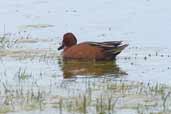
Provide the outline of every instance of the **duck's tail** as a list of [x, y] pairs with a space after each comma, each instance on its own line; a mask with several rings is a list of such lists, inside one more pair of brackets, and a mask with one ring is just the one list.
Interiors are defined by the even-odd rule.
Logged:
[[89, 44], [93, 46], [96, 46], [104, 49], [105, 56], [110, 60], [112, 59], [116, 59], [114, 58], [123, 51], [128, 45], [129, 44], [122, 44], [122, 41], [111, 41], [107, 42], [86, 42]]
[[116, 47], [114, 47], [108, 50], [106, 50], [107, 53], [111, 53], [115, 55], [118, 54], [128, 46], [128, 44], [123, 44], [125, 45], [120, 45]]

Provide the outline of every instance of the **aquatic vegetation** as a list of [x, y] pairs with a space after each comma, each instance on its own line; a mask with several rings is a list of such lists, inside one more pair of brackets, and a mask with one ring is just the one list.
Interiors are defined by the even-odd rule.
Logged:
[[[0, 114], [60, 114], [170, 114], [171, 110], [171, 63], [170, 29], [171, 9], [169, 0], [165, 1], [147, 0], [133, 0], [129, 1], [111, 0], [78, 1], [58, 0], [0, 0], [0, 4], [1, 8], [0, 13], [1, 16], [0, 39]], [[80, 42], [85, 41], [91, 41], [122, 40], [130, 45], [127, 49], [116, 58], [116, 62], [97, 63], [93, 62], [88, 63], [84, 62], [66, 62], [61, 59], [61, 56], [57, 49], [62, 38], [63, 32], [74, 32], [80, 38]]]
[[34, 29], [38, 28], [37, 29], [43, 28], [54, 27], [54, 25], [44, 24], [37, 24], [33, 25], [24, 25], [19, 27], [22, 28], [36, 28]]
[[[4, 84], [3, 92], [1, 89], [1, 97], [5, 98], [5, 101], [0, 105], [5, 108], [0, 111], [6, 114], [6, 112], [26, 110], [26, 111], [31, 110], [36, 110], [38, 109], [43, 111], [47, 108], [54, 108], [59, 109], [59, 113], [68, 112], [73, 113], [75, 112], [83, 114], [89, 113], [91, 112], [99, 114], [104, 114], [117, 112], [119, 110], [129, 109], [137, 111], [137, 113], [161, 113], [170, 111], [171, 102], [171, 97], [170, 95], [171, 91], [171, 87], [161, 84], [145, 83], [125, 81], [123, 80], [113, 80], [110, 77], [106, 78], [94, 78], [94, 82], [90, 79], [82, 79], [80, 80], [89, 82], [85, 85], [87, 90], [80, 90], [78, 85], [83, 82], [77, 84], [75, 83], [72, 88], [70, 84], [71, 83], [59, 88], [64, 89], [65, 87], [65, 91], [68, 92], [68, 95], [64, 96], [59, 93], [49, 93], [50, 88], [44, 89], [39, 86], [32, 86], [26, 89], [25, 85], [20, 85], [19, 87], [9, 88], [9, 84]], [[56, 87], [56, 85], [52, 85], [53, 91], [59, 90]], [[81, 91], [75, 93], [74, 91]], [[21, 68], [20, 71], [21, 73]]]
[[8, 34], [2, 34], [4, 35], [0, 36], [0, 49], [7, 49], [12, 47], [16, 44], [16, 40], [13, 40], [11, 37], [10, 38]]
[[[118, 63], [114, 61], [106, 62], [90, 62], [68, 61], [63, 61], [59, 55], [55, 50], [49, 49], [25, 49], [21, 47], [14, 50], [11, 46], [11, 48], [7, 50], [1, 50], [0, 56], [3, 58], [10, 57], [19, 63], [28, 64], [28, 66], [24, 65], [20, 65], [16, 68], [17, 70], [10, 75], [8, 69], [1, 73], [0, 88], [0, 107], [1, 105], [0, 112], [4, 114], [9, 112], [32, 111], [38, 110], [43, 112], [45, 110], [56, 109], [59, 114], [71, 113], [88, 114], [86, 113], [103, 114], [116, 113], [122, 110], [131, 110], [138, 113], [168, 113], [171, 109], [171, 98], [170, 94], [171, 90], [171, 87], [168, 85], [157, 83], [149, 83], [137, 82], [125, 80], [125, 77], [130, 74], [128, 73], [118, 66]], [[144, 62], [144, 57], [146, 57], [145, 61], [151, 60], [157, 58], [161, 58], [160, 56], [156, 56], [154, 52], [143, 54], [137, 52], [131, 56], [122, 56], [118, 59], [125, 62], [135, 68], [140, 60]], [[15, 46], [17, 46], [20, 44], [35, 44], [39, 42], [38, 39], [33, 39], [29, 37], [27, 40], [27, 38], [17, 39]], [[40, 70], [35, 70], [31, 69], [31, 66], [36, 68], [35, 64], [41, 66]], [[3, 59], [0, 61], [4, 64], [10, 61]], [[59, 71], [54, 70], [58, 64], [59, 66]], [[41, 41], [40, 42], [45, 42], [49, 40], [40, 40]], [[155, 71], [156, 67], [152, 68], [149, 68]], [[164, 68], [169, 70], [170, 66]], [[10, 76], [13, 79], [6, 79]], [[143, 74], [147, 72], [142, 70]], [[134, 48], [137, 50], [140, 48]], [[166, 56], [161, 57], [165, 58]]]
[[[56, 110], [60, 114], [70, 113], [87, 114], [87, 113], [102, 114], [116, 113], [123, 110], [129, 110], [133, 111], [137, 113], [156, 113], [168, 113], [171, 109], [170, 110], [171, 104], [171, 86], [159, 83], [146, 83], [134, 81], [129, 81], [125, 79], [129, 74], [128, 70], [124, 70], [118, 65], [117, 61], [103, 62], [97, 62], [63, 61], [57, 52], [53, 48], [28, 49], [24, 47], [19, 47], [19, 45], [26, 44], [31, 45], [44, 42], [53, 43], [53, 41], [36, 39], [29, 37], [26, 35], [22, 37], [21, 32], [20, 34], [21, 36], [17, 38], [15, 44], [8, 49], [0, 50], [1, 54], [0, 55], [2, 59], [1, 61], [4, 65], [10, 62], [9, 60], [16, 61], [13, 63], [22, 64], [17, 67], [11, 67], [15, 69], [16, 72], [10, 73], [8, 67], [4, 71], [0, 73], [1, 78], [0, 81], [0, 113], [4, 114], [10, 112], [31, 111], [35, 111], [37, 110], [42, 111], [49, 110], [52, 108]], [[137, 67], [137, 65], [141, 65], [140, 62], [148, 63], [149, 60], [157, 59], [163, 60], [168, 58], [168, 56], [156, 56], [156, 51], [148, 52], [144, 53], [137, 51], [133, 52], [129, 51], [128, 52], [132, 56], [127, 56], [121, 55], [118, 60], [131, 67]], [[154, 72], [159, 68], [154, 66], [152, 67], [148, 68]], [[149, 71], [143, 68], [140, 72], [144, 75]], [[165, 66], [161, 71], [169, 70], [171, 66]], [[157, 55], [166, 55], [161, 53], [157, 52]], [[139, 47], [135, 47], [136, 50], [141, 50]], [[41, 67], [37, 71], [37, 66]], [[6, 60], [6, 57], [10, 57], [11, 58]], [[22, 65], [27, 64], [29, 65]], [[3, 70], [3, 64], [2, 67]]]

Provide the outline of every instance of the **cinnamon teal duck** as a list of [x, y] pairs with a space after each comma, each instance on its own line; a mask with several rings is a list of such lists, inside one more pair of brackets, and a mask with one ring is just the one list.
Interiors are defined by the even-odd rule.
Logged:
[[64, 49], [63, 54], [63, 59], [66, 60], [95, 60], [99, 61], [106, 60], [115, 60], [117, 55], [121, 53], [128, 45], [129, 44], [122, 44], [122, 41], [115, 41], [97, 42], [84, 42], [77, 44], [77, 40], [74, 34], [72, 33], [66, 33], [65, 35], [64, 33], [62, 44], [58, 49], [59, 50]]

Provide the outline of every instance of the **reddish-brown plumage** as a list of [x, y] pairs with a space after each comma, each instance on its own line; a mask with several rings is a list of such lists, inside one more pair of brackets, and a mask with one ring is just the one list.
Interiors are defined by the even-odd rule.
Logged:
[[63, 54], [63, 58], [65, 59], [86, 60], [111, 60], [115, 59], [116, 55], [118, 55], [124, 48], [128, 46], [127, 44], [120, 46], [121, 42], [122, 41], [118, 41], [102, 42], [86, 42], [78, 44], [77, 45], [77, 40], [73, 33], [67, 33], [65, 35], [64, 33], [62, 44], [58, 49], [59, 50], [63, 49], [64, 48]]
[[103, 48], [99, 48], [99, 47], [92, 46], [86, 43], [80, 43], [80, 44], [72, 46], [72, 47], [65, 48], [63, 54], [64, 59], [82, 59], [87, 60], [85, 59], [92, 60], [100, 60], [104, 59], [104, 55], [103, 50], [104, 52]]

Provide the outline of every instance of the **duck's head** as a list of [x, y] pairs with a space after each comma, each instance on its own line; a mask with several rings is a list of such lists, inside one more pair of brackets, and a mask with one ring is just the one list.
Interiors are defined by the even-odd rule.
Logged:
[[63, 36], [63, 38], [62, 45], [57, 49], [60, 50], [66, 47], [66, 48], [69, 47], [70, 47], [77, 44], [77, 40], [73, 33], [65, 33]]

